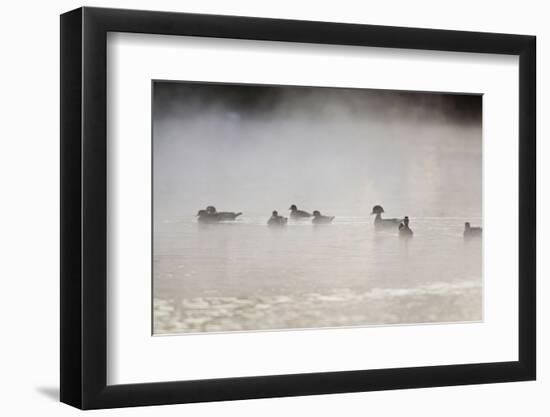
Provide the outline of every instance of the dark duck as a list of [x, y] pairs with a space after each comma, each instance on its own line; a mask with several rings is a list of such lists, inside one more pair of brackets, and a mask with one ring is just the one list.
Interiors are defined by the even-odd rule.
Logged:
[[464, 236], [465, 238], [476, 237], [480, 237], [482, 234], [482, 228], [480, 227], [471, 227], [470, 223], [469, 222], [465, 222]]
[[383, 219], [381, 215], [384, 211], [383, 207], [379, 205], [375, 205], [372, 210], [371, 215], [376, 215], [374, 222], [375, 228], [379, 229], [388, 228], [393, 228], [401, 223], [401, 219], [391, 218]]
[[293, 219], [304, 219], [312, 217], [312, 214], [302, 210], [299, 210], [295, 204], [294, 204], [290, 206], [289, 210], [291, 211], [290, 214], [290, 218]]
[[331, 223], [334, 218], [334, 216], [326, 216], [321, 214], [320, 211], [316, 210], [313, 212], [313, 216], [312, 223], [315, 224], [326, 224]]
[[410, 229], [409, 224], [409, 220], [408, 216], [405, 216], [402, 222], [398, 225], [399, 236], [404, 237], [412, 237], [413, 233], [412, 229]]
[[234, 221], [238, 216], [242, 215], [242, 212], [234, 213], [236, 212], [218, 212], [214, 206], [209, 206], [204, 210], [199, 210], [197, 215], [199, 222], [204, 222], [208, 223], [209, 222], [230, 221]]
[[217, 222], [218, 220], [217, 216], [213, 215], [206, 210], [202, 209], [198, 211], [197, 216], [199, 222], [202, 223], [210, 223]]
[[286, 217], [280, 216], [276, 210], [272, 211], [272, 215], [269, 219], [267, 223], [270, 226], [283, 226], [287, 224], [288, 220]]

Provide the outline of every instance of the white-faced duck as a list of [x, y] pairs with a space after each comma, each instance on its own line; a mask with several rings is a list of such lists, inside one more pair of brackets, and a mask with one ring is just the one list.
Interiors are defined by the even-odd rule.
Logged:
[[410, 229], [409, 224], [409, 220], [408, 216], [405, 216], [403, 220], [399, 225], [398, 228], [400, 238], [401, 237], [412, 237], [413, 233], [412, 229]]
[[383, 207], [379, 205], [375, 205], [372, 210], [371, 215], [376, 215], [374, 223], [376, 229], [393, 228], [400, 224], [401, 220], [402, 219], [392, 218], [383, 219], [381, 215], [384, 211]]
[[209, 206], [204, 210], [199, 210], [197, 215], [199, 222], [208, 223], [223, 221], [234, 221], [238, 216], [242, 215], [242, 212], [234, 213], [236, 212], [218, 212], [214, 206]]
[[271, 217], [270, 218], [267, 223], [270, 226], [283, 226], [287, 224], [288, 220], [286, 217], [280, 216], [276, 210], [274, 210]]
[[302, 210], [299, 210], [295, 204], [292, 204], [289, 209], [290, 211], [290, 218], [295, 220], [304, 219], [312, 217], [312, 214]]
[[480, 227], [471, 227], [470, 223], [469, 222], [465, 222], [464, 236], [465, 238], [476, 237], [480, 237], [482, 234], [482, 228]]
[[334, 216], [326, 216], [321, 214], [320, 211], [316, 210], [313, 212], [313, 216], [312, 223], [315, 224], [326, 224], [331, 223], [334, 218]]

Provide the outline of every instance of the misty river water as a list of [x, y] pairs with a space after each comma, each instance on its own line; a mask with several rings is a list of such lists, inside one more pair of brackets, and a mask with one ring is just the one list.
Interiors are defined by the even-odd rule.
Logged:
[[154, 328], [155, 334], [301, 328], [441, 322], [478, 321], [482, 319], [482, 262], [481, 239], [465, 240], [462, 234], [465, 220], [479, 222], [479, 219], [449, 218], [410, 218], [415, 237], [408, 239], [399, 238], [396, 230], [375, 231], [372, 216], [354, 217], [338, 215], [331, 225], [312, 225], [310, 221], [290, 221], [286, 227], [273, 228], [266, 225], [268, 216], [249, 215], [245, 213], [238, 221], [215, 224], [199, 224], [193, 215], [160, 219], [155, 226], [154, 253]]
[[[158, 81], [154, 83], [153, 114], [153, 269], [154, 333], [158, 334], [472, 321], [482, 320], [482, 241], [463, 239], [464, 222], [482, 225], [482, 96], [337, 88], [237, 85]], [[310, 221], [292, 222], [277, 230], [265, 225], [273, 209], [286, 216], [291, 203], [310, 212], [317, 209], [336, 218], [331, 225], [313, 226]], [[410, 217], [414, 237], [404, 242], [395, 230], [375, 231], [371, 211], [376, 203], [384, 206], [384, 217]], [[220, 211], [244, 212], [235, 222], [205, 225], [197, 223], [196, 212], [212, 204]]]

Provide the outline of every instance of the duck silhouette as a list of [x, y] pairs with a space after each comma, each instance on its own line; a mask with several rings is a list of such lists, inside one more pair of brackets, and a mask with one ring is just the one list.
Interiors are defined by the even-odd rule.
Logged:
[[334, 216], [326, 216], [321, 214], [320, 211], [316, 210], [313, 212], [313, 216], [312, 223], [315, 224], [326, 224], [331, 223], [334, 218]]
[[312, 217], [312, 214], [302, 210], [298, 210], [297, 206], [294, 204], [292, 204], [289, 209], [291, 211], [290, 214], [290, 218], [293, 219], [303, 219]]
[[208, 223], [219, 222], [218, 218], [215, 214], [211, 213], [208, 212], [208, 210], [202, 209], [200, 210], [199, 210], [196, 216], [197, 216], [199, 222], [202, 223]]
[[208, 223], [224, 221], [234, 221], [238, 216], [242, 215], [242, 212], [218, 212], [214, 206], [209, 206], [204, 210], [199, 210], [197, 214], [199, 222], [203, 222]]
[[409, 220], [408, 216], [405, 216], [403, 220], [399, 225], [398, 228], [400, 238], [401, 237], [412, 237], [413, 233], [409, 226]]
[[271, 217], [270, 218], [267, 223], [270, 226], [283, 226], [287, 224], [288, 220], [288, 218], [278, 215], [278, 211], [274, 210]]
[[480, 237], [482, 234], [482, 228], [480, 227], [471, 227], [471, 226], [469, 222], [465, 222], [464, 236], [465, 238], [476, 237]]
[[383, 219], [381, 215], [385, 211], [381, 205], [375, 205], [372, 209], [371, 215], [376, 215], [374, 223], [376, 229], [393, 228], [401, 223], [401, 219], [391, 218]]

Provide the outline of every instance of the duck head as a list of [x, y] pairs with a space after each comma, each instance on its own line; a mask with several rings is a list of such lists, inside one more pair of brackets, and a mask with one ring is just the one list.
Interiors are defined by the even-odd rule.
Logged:
[[274, 210], [272, 213], [273, 218], [274, 217], [277, 217], [278, 215], [278, 211]]
[[375, 205], [372, 209], [371, 215], [384, 213], [384, 211], [383, 207], [379, 205]]
[[313, 211], [313, 215], [314, 217], [318, 217], [322, 215], [321, 214], [318, 210], [314, 210], [316, 211]]
[[216, 208], [213, 206], [209, 206], [206, 208], [206, 212], [211, 214], [216, 213]]
[[289, 209], [289, 210], [294, 211], [298, 210], [297, 209], [297, 206], [294, 204], [292, 204]]
[[469, 222], [465, 222], [465, 228], [466, 230], [470, 229], [470, 223]]
[[405, 216], [403, 220], [404, 225], [408, 227], [409, 223], [409, 219], [408, 216]]

